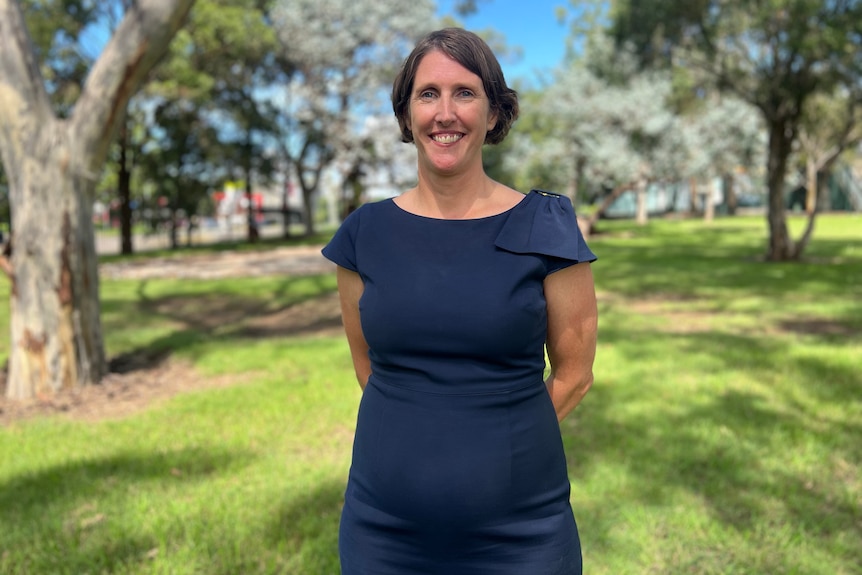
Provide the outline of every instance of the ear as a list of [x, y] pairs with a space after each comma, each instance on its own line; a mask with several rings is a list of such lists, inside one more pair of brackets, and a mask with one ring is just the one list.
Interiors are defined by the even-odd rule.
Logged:
[[489, 113], [487, 127], [487, 132], [490, 132], [496, 127], [498, 115], [496, 112], [492, 111]]

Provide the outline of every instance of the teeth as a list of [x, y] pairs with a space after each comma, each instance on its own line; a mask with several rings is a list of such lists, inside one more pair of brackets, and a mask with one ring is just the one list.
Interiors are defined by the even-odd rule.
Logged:
[[439, 143], [446, 144], [454, 143], [461, 139], [463, 135], [457, 134], [449, 134], [445, 135], [440, 135], [432, 136], [433, 140]]

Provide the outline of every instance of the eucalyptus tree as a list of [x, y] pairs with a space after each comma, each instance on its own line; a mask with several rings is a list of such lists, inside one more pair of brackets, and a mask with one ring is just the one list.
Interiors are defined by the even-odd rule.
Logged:
[[[125, 14], [131, 7], [133, 0], [115, 0], [100, 2], [88, 0], [20, 0], [45, 82], [47, 91], [55, 113], [60, 117], [66, 117], [73, 108], [75, 101], [80, 93], [88, 72], [102, 47], [104, 33], [113, 33]], [[125, 117], [120, 123], [116, 145], [109, 152], [109, 163], [115, 165], [117, 171], [113, 176], [106, 174], [102, 181], [110, 181], [115, 185], [110, 194], [116, 194], [120, 201], [121, 253], [131, 253], [131, 214], [129, 209], [131, 173], [130, 165], [135, 154], [129, 149], [128, 122]]]
[[[289, 119], [285, 150], [297, 176], [304, 202], [307, 234], [314, 233], [314, 219], [311, 212], [323, 173], [341, 158], [347, 158], [339, 163], [347, 168], [344, 177], [357, 169], [355, 161], [369, 156], [357, 152], [370, 147], [355, 135], [364, 124], [364, 116], [379, 115], [389, 107], [388, 93], [398, 67], [419, 36], [435, 27], [434, 3], [429, 0], [283, 0], [276, 3], [270, 15], [281, 45], [281, 57], [292, 80], [285, 86]], [[390, 129], [385, 133], [395, 141], [399, 139], [398, 130]]]
[[643, 64], [695, 69], [709, 75], [712, 85], [725, 92], [732, 93], [755, 106], [762, 116], [768, 135], [766, 169], [769, 236], [766, 259], [776, 261], [800, 258], [807, 241], [794, 242], [788, 231], [785, 212], [785, 181], [790, 157], [798, 140], [805, 108], [810, 99], [819, 94], [832, 94], [842, 86], [849, 90], [859, 84], [862, 69], [862, 0], [825, 1], [776, 0], [769, 2], [751, 2], [743, 0], [712, 0], [694, 3], [665, 0], [618, 0], [612, 8], [613, 33], [619, 44], [634, 44]]
[[137, 0], [90, 69], [80, 94], [69, 96], [68, 107], [58, 114], [54, 111], [47, 87], [52, 79], [45, 77], [38, 63], [46, 54], [36, 51], [20, 4], [13, 0], [0, 0], [0, 153], [9, 182], [14, 247], [10, 261], [12, 287], [10, 291], [11, 327], [7, 395], [19, 399], [97, 381], [107, 372], [100, 316], [99, 285], [92, 218], [92, 195], [127, 102], [164, 51], [194, 0]]

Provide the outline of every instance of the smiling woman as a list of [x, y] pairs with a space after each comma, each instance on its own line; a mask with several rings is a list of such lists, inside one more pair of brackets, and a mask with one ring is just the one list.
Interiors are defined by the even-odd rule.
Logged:
[[[518, 114], [517, 94], [508, 88], [494, 54], [477, 35], [457, 28], [431, 33], [416, 46], [393, 84], [393, 107], [405, 140], [418, 148], [418, 185], [395, 198], [363, 206], [350, 215], [322, 253], [336, 263], [343, 321], [359, 385], [363, 390], [338, 541], [343, 575], [490, 573], [501, 575], [578, 575], [582, 572], [579, 536], [569, 501], [570, 488], [558, 421], [576, 407], [591, 385], [597, 315], [590, 263], [596, 259], [580, 234], [571, 204], [565, 197], [536, 191], [524, 195], [486, 176], [482, 165], [482, 145], [502, 142]], [[553, 370], [543, 381], [545, 344]]]
[[420, 184], [436, 173], [451, 175], [459, 170], [481, 169], [481, 153], [487, 135], [496, 125], [496, 116], [492, 113], [480, 78], [446, 55], [440, 52], [432, 52], [425, 57], [418, 66], [406, 124], [412, 135], [418, 151]]

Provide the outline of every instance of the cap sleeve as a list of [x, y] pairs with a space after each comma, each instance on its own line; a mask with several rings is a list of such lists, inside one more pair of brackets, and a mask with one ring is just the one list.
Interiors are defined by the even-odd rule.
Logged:
[[579, 228], [576, 215], [571, 202], [567, 197], [538, 190], [532, 190], [522, 203], [511, 215], [495, 240], [495, 245], [500, 249], [519, 254], [534, 254], [548, 256], [548, 274], [576, 263], [596, 261], [597, 257], [589, 248]]
[[321, 252], [323, 256], [338, 265], [352, 271], [358, 271], [356, 260], [356, 238], [359, 227], [361, 207], [352, 212], [343, 222], [327, 245], [323, 248]]

